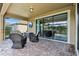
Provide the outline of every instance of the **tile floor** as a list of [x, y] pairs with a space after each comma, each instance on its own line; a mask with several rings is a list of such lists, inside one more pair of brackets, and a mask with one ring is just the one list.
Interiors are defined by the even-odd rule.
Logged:
[[4, 40], [1, 44], [0, 42], [0, 56], [75, 56], [76, 55], [74, 51], [74, 54], [73, 52], [69, 52], [68, 49], [69, 44], [62, 43], [58, 42], [52, 41], [41, 39], [40, 40], [38, 43], [34, 43], [27, 41], [27, 43], [23, 49], [13, 49], [11, 48], [12, 44], [12, 41], [9, 39]]

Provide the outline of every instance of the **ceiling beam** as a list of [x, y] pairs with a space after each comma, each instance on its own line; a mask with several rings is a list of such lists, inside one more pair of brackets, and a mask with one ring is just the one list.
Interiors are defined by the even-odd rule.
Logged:
[[4, 3], [1, 10], [0, 14], [4, 16], [7, 11], [9, 6], [10, 6], [10, 3]]

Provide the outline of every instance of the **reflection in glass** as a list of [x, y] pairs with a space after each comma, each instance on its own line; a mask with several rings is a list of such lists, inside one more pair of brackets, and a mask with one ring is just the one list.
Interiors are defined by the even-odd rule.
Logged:
[[67, 13], [62, 13], [64, 14], [60, 14], [52, 16], [46, 17], [39, 19], [36, 20], [36, 32], [40, 32], [38, 31], [42, 32], [40, 34], [41, 37], [47, 38], [51, 40], [56, 40], [63, 41], [67, 42]]

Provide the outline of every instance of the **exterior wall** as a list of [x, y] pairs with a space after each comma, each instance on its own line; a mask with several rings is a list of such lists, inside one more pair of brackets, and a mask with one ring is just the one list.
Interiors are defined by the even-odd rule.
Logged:
[[17, 29], [15, 30], [18, 30], [22, 33], [27, 31], [27, 26], [23, 25], [17, 25]]
[[75, 44], [76, 38], [76, 24], [75, 11], [75, 5], [71, 6], [70, 6], [59, 9], [45, 13], [41, 15], [34, 17], [30, 19], [29, 19], [32, 23], [33, 21], [33, 27], [32, 28], [28, 28], [28, 32], [34, 32], [35, 34], [36, 29], [35, 20], [36, 22], [35, 18], [37, 18], [49, 15], [58, 13], [63, 11], [70, 10], [70, 17], [69, 15], [70, 19], [70, 31], [68, 32], [70, 32], [69, 36], [70, 40], [70, 44]]
[[4, 4], [3, 5], [0, 12], [0, 42], [3, 41], [3, 40], [5, 36], [6, 35], [2, 35], [5, 34], [3, 28], [3, 18], [10, 4], [6, 3]]
[[4, 16], [0, 15], [0, 43], [3, 39], [3, 17]]
[[[27, 25], [13, 25], [12, 28], [12, 30], [18, 30], [23, 33], [24, 32], [28, 31], [27, 30]], [[19, 23], [26, 24], [27, 24], [27, 21], [22, 21]]]
[[34, 19], [36, 18], [32, 18], [33, 20], [28, 21], [33, 23], [33, 27], [32, 28], [26, 27], [28, 28], [28, 32], [32, 32], [36, 33], [36, 24], [35, 26], [36, 22]]

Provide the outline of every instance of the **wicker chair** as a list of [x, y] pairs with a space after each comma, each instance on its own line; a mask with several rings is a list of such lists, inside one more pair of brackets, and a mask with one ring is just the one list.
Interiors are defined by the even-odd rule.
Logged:
[[36, 33], [38, 34], [30, 33], [29, 34], [29, 40], [32, 42], [38, 42], [39, 40], [38, 36], [40, 32]]
[[13, 44], [12, 48], [16, 49], [20, 49], [24, 47], [25, 46], [27, 37], [25, 37], [20, 33], [18, 33], [14, 32], [13, 34], [13, 31], [10, 35], [10, 39], [12, 40]]

